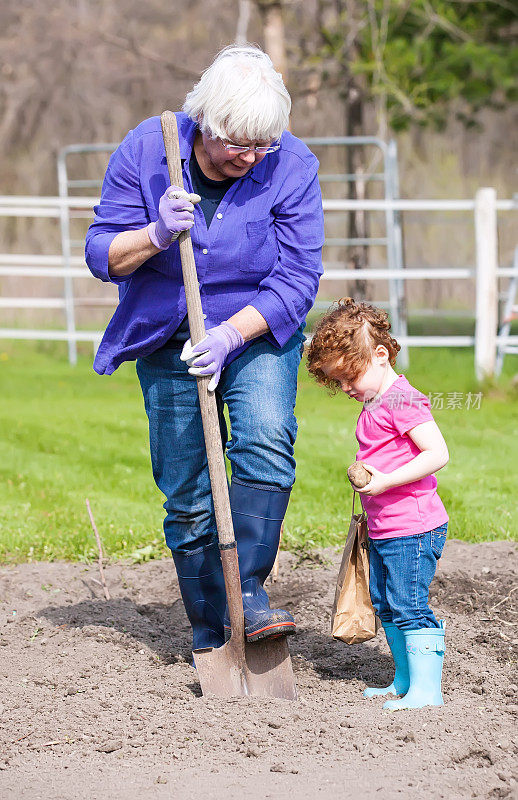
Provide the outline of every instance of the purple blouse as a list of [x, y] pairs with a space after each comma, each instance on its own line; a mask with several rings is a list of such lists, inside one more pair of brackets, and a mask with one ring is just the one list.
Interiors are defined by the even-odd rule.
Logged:
[[[324, 241], [322, 200], [317, 176], [318, 160], [301, 141], [287, 131], [282, 134], [280, 149], [266, 157], [228, 188], [208, 229], [202, 210], [195, 206], [195, 222], [191, 234], [207, 328], [214, 327], [248, 305], [255, 307], [267, 321], [270, 331], [266, 338], [281, 348], [301, 325], [314, 302], [322, 269], [321, 251]], [[159, 201], [169, 184], [168, 173], [159, 117], [151, 117], [128, 133], [110, 159], [103, 185], [100, 204], [95, 207], [95, 220], [89, 228], [86, 239], [86, 263], [95, 277], [118, 284], [119, 303], [108, 325], [94, 361], [95, 372], [110, 374], [124, 361], [147, 355], [163, 345], [174, 333], [187, 313], [178, 242], [149, 259], [131, 275], [117, 278], [108, 275], [108, 251], [113, 238], [121, 231], [140, 229], [158, 218]], [[177, 117], [185, 189], [192, 192], [189, 162], [197, 126], [182, 112]]]

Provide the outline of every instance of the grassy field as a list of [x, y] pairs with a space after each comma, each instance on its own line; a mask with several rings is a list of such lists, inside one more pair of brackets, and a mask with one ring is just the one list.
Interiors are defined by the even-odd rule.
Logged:
[[[0, 559], [7, 562], [34, 559], [90, 559], [97, 553], [85, 505], [88, 496], [107, 553], [114, 557], [130, 557], [137, 561], [165, 553], [161, 531], [163, 499], [152, 480], [147, 438], [147, 423], [133, 364], [126, 364], [109, 378], [96, 376], [91, 367], [91, 351], [82, 354], [75, 369], [68, 365], [64, 345], [2, 342], [0, 346], [0, 375], [2, 395], [0, 410]], [[516, 498], [518, 398], [510, 380], [517, 362], [507, 358], [506, 372], [497, 385], [484, 387], [479, 408], [466, 408], [467, 392], [480, 392], [474, 381], [472, 351], [412, 350], [408, 379], [425, 393], [443, 393], [443, 409], [433, 410], [450, 448], [450, 463], [439, 475], [439, 490], [451, 517], [450, 536], [472, 541], [515, 538], [518, 527], [518, 510]], [[344, 479], [344, 469], [355, 457], [354, 427], [361, 406], [341, 394], [332, 398], [310, 380], [302, 364], [298, 407], [297, 478], [286, 520], [285, 547], [300, 548], [342, 543], [350, 512], [351, 492]], [[447, 408], [456, 392], [459, 407]]]

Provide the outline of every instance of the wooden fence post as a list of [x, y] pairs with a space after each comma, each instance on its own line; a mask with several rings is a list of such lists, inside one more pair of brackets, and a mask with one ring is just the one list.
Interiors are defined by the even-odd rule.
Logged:
[[475, 372], [478, 380], [493, 376], [495, 371], [498, 316], [498, 284], [497, 275], [498, 259], [496, 193], [495, 188], [481, 188], [476, 192], [474, 217], [475, 221], [476, 260], [476, 317], [475, 340]]

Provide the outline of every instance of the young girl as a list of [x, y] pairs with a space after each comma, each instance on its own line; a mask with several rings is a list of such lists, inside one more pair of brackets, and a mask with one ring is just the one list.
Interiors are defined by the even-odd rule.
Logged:
[[400, 346], [391, 336], [387, 313], [369, 305], [345, 298], [319, 322], [309, 347], [308, 368], [318, 382], [332, 389], [338, 388], [363, 405], [355, 428], [359, 447], [357, 457], [372, 476], [366, 487], [358, 489], [368, 521], [370, 548], [370, 592], [373, 605], [383, 625], [395, 665], [395, 676], [391, 685], [383, 689], [366, 688], [365, 697], [392, 694], [400, 697], [386, 702], [383, 707], [392, 710], [442, 705], [441, 680], [444, 651], [444, 621], [438, 622], [428, 604], [429, 587], [446, 540], [448, 516], [437, 492], [437, 481], [434, 474], [449, 461], [448, 450], [442, 435], [432, 416], [428, 399], [410, 385], [405, 377], [396, 373], [393, 368]]

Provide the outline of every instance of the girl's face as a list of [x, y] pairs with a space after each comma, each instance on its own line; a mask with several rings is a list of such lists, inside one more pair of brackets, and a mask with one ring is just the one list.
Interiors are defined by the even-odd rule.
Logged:
[[352, 398], [362, 403], [373, 399], [379, 392], [386, 374], [389, 362], [388, 357], [388, 352], [385, 347], [378, 345], [370, 362], [359, 376], [354, 378], [346, 377], [347, 373], [343, 359], [331, 361], [324, 365], [322, 369], [326, 376], [338, 383], [342, 391]]

